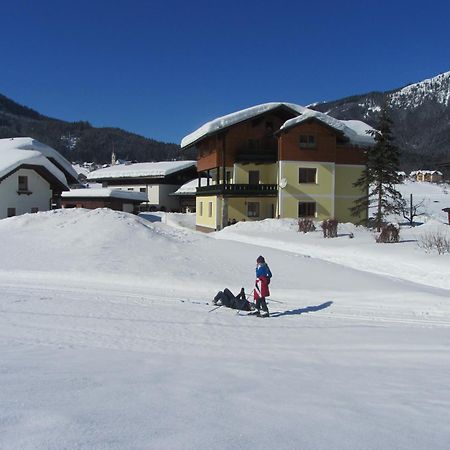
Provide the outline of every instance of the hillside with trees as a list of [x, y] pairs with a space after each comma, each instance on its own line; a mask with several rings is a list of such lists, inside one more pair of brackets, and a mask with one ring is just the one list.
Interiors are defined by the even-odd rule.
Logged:
[[117, 158], [141, 162], [180, 159], [193, 155], [181, 155], [179, 145], [171, 143], [166, 143], [147, 138], [118, 128], [98, 128], [93, 126], [87, 121], [69, 122], [47, 117], [32, 109], [21, 105], [0, 94], [0, 138], [28, 136], [36, 139], [56, 149], [68, 159], [74, 162], [88, 161], [100, 164], [110, 162], [112, 150], [116, 153]]

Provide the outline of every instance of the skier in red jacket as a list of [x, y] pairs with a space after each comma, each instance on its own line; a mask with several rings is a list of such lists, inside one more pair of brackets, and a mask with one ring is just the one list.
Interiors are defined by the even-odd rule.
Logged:
[[260, 308], [265, 312], [261, 317], [269, 317], [269, 312], [268, 307], [266, 301], [266, 297], [270, 296], [269, 285], [272, 274], [268, 265], [267, 265], [263, 256], [259, 256], [256, 261], [257, 262], [256, 271], [256, 279], [254, 291], [254, 300], [256, 301], [256, 305], [257, 311], [256, 315], [260, 316]]

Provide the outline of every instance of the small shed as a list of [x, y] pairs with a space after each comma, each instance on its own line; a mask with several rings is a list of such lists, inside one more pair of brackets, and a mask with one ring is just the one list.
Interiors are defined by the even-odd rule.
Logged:
[[450, 207], [448, 208], [444, 208], [443, 211], [446, 212], [447, 212], [448, 216], [448, 223], [450, 226]]
[[141, 192], [130, 191], [106, 188], [91, 189], [87, 188], [85, 189], [75, 189], [62, 193], [62, 208], [84, 208], [88, 209], [105, 208], [137, 214], [139, 205], [147, 200], [146, 194]]

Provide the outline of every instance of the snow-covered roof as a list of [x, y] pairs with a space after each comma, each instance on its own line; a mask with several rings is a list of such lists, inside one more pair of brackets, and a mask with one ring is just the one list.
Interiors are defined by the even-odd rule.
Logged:
[[196, 130], [183, 138], [181, 142], [181, 148], [182, 148], [192, 145], [200, 139], [206, 136], [214, 133], [220, 130], [244, 121], [267, 112], [283, 106], [288, 108], [299, 114], [303, 112], [306, 108], [302, 106], [285, 102], [271, 102], [269, 103], [261, 104], [220, 117], [206, 123]]
[[57, 168], [57, 167], [38, 151], [18, 149], [12, 147], [7, 149], [0, 145], [0, 178], [4, 177], [16, 169], [23, 165], [30, 165], [43, 167], [49, 172], [65, 186], [68, 188], [66, 178], [63, 172]]
[[146, 193], [142, 192], [131, 191], [115, 189], [107, 188], [101, 188], [95, 189], [88, 188], [84, 189], [73, 189], [69, 191], [61, 193], [63, 198], [113, 198], [143, 201], [143, 202], [148, 200]]
[[326, 114], [305, 108], [305, 111], [298, 116], [285, 122], [281, 127], [280, 130], [285, 130], [311, 119], [315, 119], [329, 126], [345, 135], [353, 144], [363, 146], [370, 146], [374, 144], [374, 138], [366, 133], [366, 130], [372, 130], [374, 129], [362, 121], [354, 120], [349, 120], [345, 121], [336, 119]]
[[[72, 164], [57, 151], [49, 146], [29, 137], [16, 137], [12, 138], [0, 139], [0, 152], [7, 151], [11, 149], [17, 149], [31, 151], [38, 151], [47, 158], [51, 158], [59, 165], [63, 172], [64, 172], [76, 182], [78, 175]], [[71, 182], [72, 180], [67, 180]]]
[[117, 178], [160, 178], [180, 171], [192, 167], [196, 167], [196, 161], [162, 161], [158, 162], [137, 163], [126, 165], [116, 165], [90, 172], [87, 176], [87, 179], [92, 180], [97, 180]]
[[[178, 190], [173, 193], [172, 195], [195, 195], [196, 193], [196, 189], [198, 186], [198, 178], [195, 179], [190, 181], [181, 186]], [[200, 178], [201, 186], [207, 186], [207, 181], [208, 179], [204, 177]]]
[[85, 167], [78, 164], [75, 164], [72, 166], [77, 173], [79, 175], [83, 175], [87, 176], [88, 172], [89, 174], [89, 169]]
[[353, 130], [354, 131], [359, 135], [363, 137], [369, 137], [373, 145], [374, 141], [373, 137], [367, 134], [368, 131], [375, 131], [375, 129], [366, 123], [362, 121], [358, 120], [341, 120], [342, 123]]
[[212, 134], [228, 127], [283, 106], [294, 112], [298, 116], [287, 121], [281, 126], [280, 130], [287, 129], [309, 119], [314, 118], [324, 123], [342, 133], [355, 145], [366, 146], [370, 146], [374, 144], [374, 140], [372, 136], [366, 134], [366, 130], [372, 130], [374, 129], [362, 121], [354, 120], [342, 121], [334, 118], [324, 113], [291, 103], [283, 102], [272, 102], [255, 106], [223, 116], [206, 123], [192, 133], [184, 137], [181, 142], [181, 149], [192, 145], [202, 138]]

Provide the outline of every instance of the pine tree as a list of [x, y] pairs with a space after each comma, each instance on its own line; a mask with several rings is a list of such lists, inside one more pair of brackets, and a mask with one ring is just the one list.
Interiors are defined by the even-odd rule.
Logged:
[[373, 136], [375, 141], [375, 146], [367, 151], [367, 164], [365, 169], [358, 180], [353, 185], [365, 190], [366, 194], [355, 201], [355, 205], [351, 210], [352, 215], [359, 217], [367, 212], [370, 207], [376, 206], [376, 210], [373, 215], [373, 219], [378, 232], [380, 231], [383, 221], [387, 214], [398, 211], [401, 200], [401, 194], [396, 190], [395, 185], [399, 183], [400, 179], [398, 174], [399, 168], [399, 149], [394, 143], [391, 129], [392, 123], [384, 106], [380, 114], [377, 129], [366, 132]]

